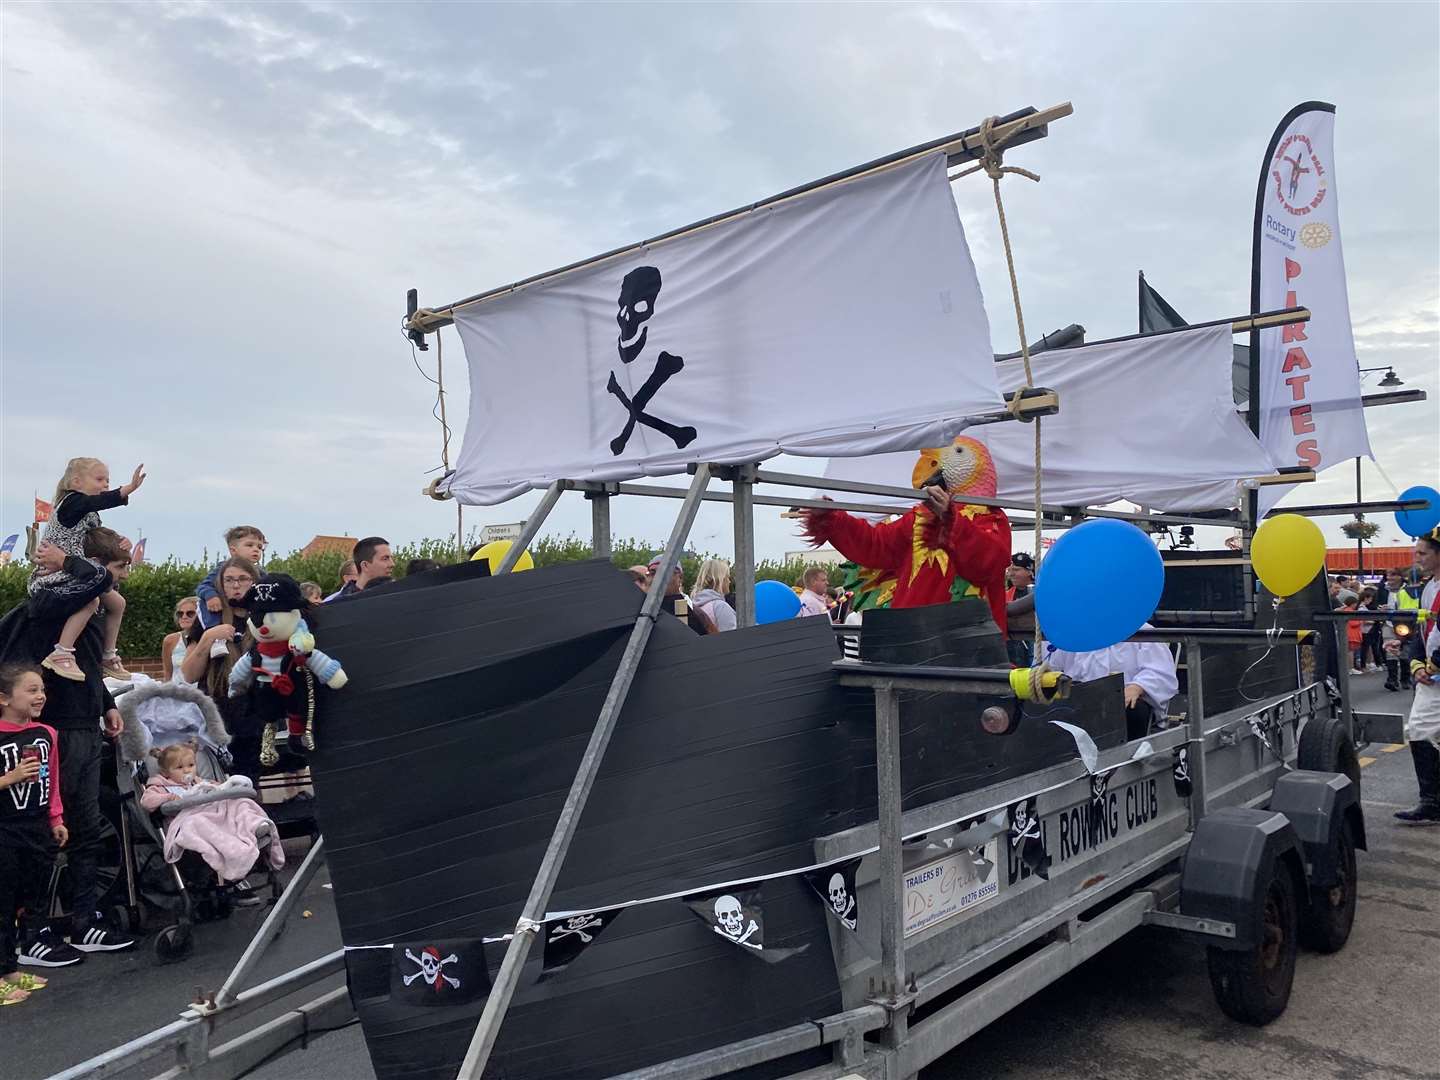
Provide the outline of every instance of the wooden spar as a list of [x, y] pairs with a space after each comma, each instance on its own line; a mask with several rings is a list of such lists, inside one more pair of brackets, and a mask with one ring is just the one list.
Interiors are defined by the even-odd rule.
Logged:
[[[571, 264], [458, 300], [436, 309], [422, 308], [408, 314], [404, 326], [408, 333], [428, 334], [452, 323], [454, 311], [633, 252], [660, 244], [818, 190], [907, 162], [919, 156], [943, 150], [947, 155], [947, 165], [954, 165], [974, 160], [982, 155], [981, 129], [979, 125], [965, 131], [903, 150], [800, 186], [748, 205]], [[1049, 122], [1071, 115], [1074, 108], [1068, 101], [1042, 110], [1028, 107], [999, 119], [992, 129], [996, 141], [1006, 150], [1047, 136]]]

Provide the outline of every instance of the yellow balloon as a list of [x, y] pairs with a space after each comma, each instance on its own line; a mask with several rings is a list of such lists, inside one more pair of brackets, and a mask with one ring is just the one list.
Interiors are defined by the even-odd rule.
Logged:
[[1326, 543], [1320, 528], [1309, 518], [1294, 514], [1282, 514], [1265, 520], [1256, 531], [1251, 544], [1251, 562], [1256, 575], [1264, 586], [1277, 597], [1287, 597], [1298, 592], [1311, 582], [1324, 566]]
[[[488, 561], [492, 573], [499, 567], [505, 556], [512, 546], [512, 542], [508, 540], [498, 540], [486, 544], [479, 548], [471, 558], [471, 561]], [[533, 569], [535, 564], [528, 550], [522, 552], [511, 572], [519, 572]]]

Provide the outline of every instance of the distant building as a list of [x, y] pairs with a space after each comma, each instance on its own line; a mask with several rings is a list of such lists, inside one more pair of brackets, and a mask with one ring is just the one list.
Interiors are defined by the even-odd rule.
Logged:
[[347, 559], [351, 557], [357, 538], [349, 536], [317, 535], [300, 551], [301, 556], [308, 557], [335, 552], [342, 553]]
[[842, 554], [827, 545], [816, 549], [807, 549], [800, 551], [785, 552], [785, 558], [786, 562], [798, 562], [815, 565], [836, 566], [848, 561]]

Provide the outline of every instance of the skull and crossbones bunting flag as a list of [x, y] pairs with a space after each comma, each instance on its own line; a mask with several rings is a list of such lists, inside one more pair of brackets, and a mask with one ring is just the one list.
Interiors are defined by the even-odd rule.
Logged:
[[827, 913], [848, 930], [856, 931], [858, 921], [858, 899], [855, 880], [861, 860], [857, 858], [843, 863], [805, 872], [804, 880], [825, 905]]
[[556, 973], [572, 963], [622, 912], [624, 908], [613, 908], [608, 910], [585, 913], [547, 921], [545, 927], [543, 968], [542, 977]]
[[1090, 776], [1091, 800], [1090, 816], [1088, 821], [1090, 842], [1092, 847], [1100, 842], [1102, 828], [1105, 817], [1110, 774], [1106, 772]]
[[738, 946], [759, 953], [763, 951], [764, 916], [760, 898], [760, 885], [730, 887], [721, 891], [684, 897], [684, 903], [719, 936]]
[[1192, 789], [1188, 747], [1183, 746], [1175, 748], [1172, 775], [1177, 796], [1183, 798], [1191, 797]]
[[482, 938], [453, 938], [397, 942], [392, 946], [390, 991], [391, 999], [415, 1005], [432, 1006], [458, 1005], [485, 996], [490, 988]]
[[1045, 847], [1038, 812], [1038, 799], [1031, 798], [1014, 803], [1008, 810], [1009, 828], [1009, 842], [1012, 849], [1019, 849], [1021, 865], [1043, 880], [1048, 880], [1048, 869], [1052, 860]]

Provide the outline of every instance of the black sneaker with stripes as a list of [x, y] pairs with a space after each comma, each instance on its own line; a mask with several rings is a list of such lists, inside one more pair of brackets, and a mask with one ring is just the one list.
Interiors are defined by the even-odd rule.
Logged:
[[81, 930], [71, 930], [70, 945], [82, 952], [102, 952], [119, 951], [133, 947], [135, 943], [134, 939], [107, 926], [97, 912], [92, 920]]
[[19, 950], [18, 961], [20, 965], [39, 967], [65, 967], [82, 962], [85, 958], [81, 953], [53, 934], [48, 925], [26, 941]]

